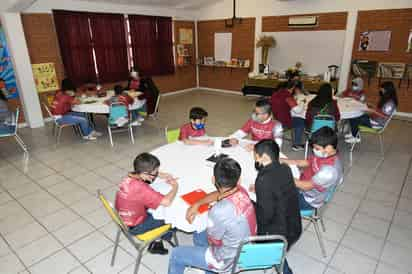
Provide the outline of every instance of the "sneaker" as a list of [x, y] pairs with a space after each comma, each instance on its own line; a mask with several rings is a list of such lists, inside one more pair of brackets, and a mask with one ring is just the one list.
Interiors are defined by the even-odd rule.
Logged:
[[86, 136], [83, 136], [83, 139], [86, 140], [96, 140], [97, 139], [96, 135], [95, 137], [92, 133]]
[[303, 151], [305, 149], [304, 145], [292, 145], [292, 150], [297, 152], [298, 151]]
[[93, 130], [91, 133], [92, 136], [97, 137], [101, 137], [103, 134], [100, 132]]
[[137, 121], [142, 122], [146, 119], [145, 118], [141, 116], [140, 115], [137, 119]]
[[130, 125], [135, 126], [140, 126], [143, 124], [137, 120], [130, 123], [132, 124]]
[[344, 140], [346, 141], [344, 142], [351, 144], [360, 143], [361, 141], [361, 139], [356, 137], [352, 137]]
[[351, 138], [354, 136], [350, 133], [346, 134], [344, 136], [345, 139]]
[[168, 250], [163, 246], [163, 242], [161, 241], [157, 241], [150, 243], [150, 244], [148, 248], [148, 252], [152, 254], [165, 255], [169, 254], [168, 253]]

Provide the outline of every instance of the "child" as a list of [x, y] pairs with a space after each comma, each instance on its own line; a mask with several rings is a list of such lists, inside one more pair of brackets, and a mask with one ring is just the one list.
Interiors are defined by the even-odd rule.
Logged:
[[335, 122], [338, 122], [340, 119], [340, 112], [337, 103], [337, 101], [333, 99], [333, 90], [332, 86], [328, 83], [322, 85], [319, 89], [317, 96], [309, 103], [306, 113], [306, 126], [311, 129], [312, 123], [315, 116], [321, 114], [330, 115], [335, 118]]
[[[115, 207], [123, 221], [129, 228], [129, 232], [134, 235], [138, 235], [161, 226], [165, 224], [163, 220], [156, 220], [146, 209], [155, 209], [161, 206], [170, 206], [174, 199], [178, 189], [178, 185], [175, 178], [170, 175], [159, 172], [160, 161], [154, 156], [148, 153], [142, 153], [136, 157], [133, 163], [134, 167], [134, 172], [129, 174], [121, 183], [115, 199]], [[158, 176], [171, 186], [171, 190], [165, 195], [160, 194], [149, 186]], [[169, 252], [164, 247], [162, 241], [159, 242], [153, 242], [149, 247], [148, 251], [154, 254], [159, 254], [164, 255]], [[170, 241], [172, 236], [170, 232], [161, 237], [164, 240]]]
[[342, 97], [345, 97], [352, 98], [361, 102], [365, 102], [366, 100], [366, 98], [365, 93], [363, 89], [364, 83], [362, 78], [358, 77], [357, 77], [352, 80], [352, 84], [351, 88], [344, 91], [342, 95]]
[[212, 145], [214, 141], [210, 139], [202, 140], [194, 139], [198, 137], [206, 136], [205, 124], [208, 113], [203, 108], [197, 107], [193, 107], [190, 111], [189, 117], [190, 121], [189, 123], [185, 124], [180, 128], [180, 132], [179, 139], [181, 141], [185, 144], [192, 145]]
[[290, 107], [290, 112], [292, 119], [292, 127], [294, 131], [293, 137], [293, 141], [292, 150], [297, 151], [304, 150], [304, 146], [302, 143], [302, 137], [304, 132], [305, 126], [305, 116], [306, 96], [303, 91], [303, 86], [302, 82], [298, 81], [295, 85], [292, 93], [292, 97], [287, 98], [287, 101]]
[[[282, 143], [283, 131], [281, 123], [273, 119], [271, 105], [270, 101], [264, 98], [260, 98], [256, 103], [254, 111], [251, 118], [245, 123], [243, 127], [230, 136], [230, 145], [235, 145], [239, 144], [239, 140], [245, 138], [249, 133], [253, 141], [257, 142], [264, 139], [274, 139], [281, 148]], [[246, 150], [252, 151], [254, 146], [250, 144], [246, 146]]]
[[300, 210], [319, 208], [323, 205], [330, 189], [342, 182], [343, 176], [343, 167], [336, 151], [338, 139], [336, 132], [332, 129], [328, 127], [323, 127], [312, 134], [311, 141], [313, 148], [313, 155], [307, 160], [294, 160], [282, 159], [282, 162], [291, 165], [295, 165], [304, 168], [303, 172], [299, 180], [295, 178], [295, 185], [300, 190], [299, 197]]
[[134, 103], [134, 99], [126, 93], [124, 91], [123, 87], [119, 85], [115, 85], [114, 88], [114, 96], [113, 96], [106, 101], [106, 104], [110, 105], [113, 104], [120, 103], [126, 106], [129, 112], [131, 118], [133, 122], [130, 124], [133, 126], [138, 126], [142, 125], [140, 121], [138, 119], [139, 113], [138, 115], [138, 110], [133, 110], [129, 111], [129, 106], [133, 104]]
[[349, 119], [351, 127], [351, 133], [345, 136], [345, 142], [350, 143], [358, 143], [361, 141], [358, 135], [358, 129], [359, 125], [363, 125], [369, 127], [379, 128], [383, 128], [391, 115], [395, 112], [398, 105], [398, 101], [396, 89], [393, 83], [389, 81], [387, 81], [383, 83], [382, 82], [379, 92], [380, 99], [376, 108], [368, 108], [367, 112], [369, 113], [356, 118]]
[[75, 94], [75, 87], [72, 82], [68, 79], [62, 80], [61, 91], [57, 92], [50, 107], [52, 113], [56, 118], [58, 123], [78, 124], [80, 127], [83, 135], [83, 139], [88, 140], [96, 140], [96, 138], [102, 135], [102, 134], [94, 130], [91, 126], [89, 120], [85, 117], [84, 113], [75, 112], [71, 112], [72, 105], [78, 104], [81, 102], [70, 94]]

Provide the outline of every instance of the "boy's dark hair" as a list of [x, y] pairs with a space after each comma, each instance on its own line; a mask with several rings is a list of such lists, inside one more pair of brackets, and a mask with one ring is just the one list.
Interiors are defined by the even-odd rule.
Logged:
[[238, 162], [233, 159], [229, 158], [223, 158], [215, 164], [214, 169], [214, 174], [216, 185], [219, 187], [230, 188], [234, 188], [237, 184], [239, 180], [241, 173], [241, 168]]
[[264, 112], [269, 114], [270, 113], [272, 112], [271, 105], [270, 101], [268, 99], [264, 98], [260, 98], [260, 100], [259, 98], [255, 105], [256, 107], [263, 108]]
[[275, 162], [279, 162], [279, 154], [280, 150], [278, 144], [273, 140], [269, 139], [265, 139], [258, 142], [254, 147], [254, 151], [260, 156], [264, 154], [268, 155], [274, 163]]
[[397, 107], [398, 105], [398, 101], [396, 89], [392, 81], [386, 81], [382, 83], [380, 87], [384, 89], [385, 91], [385, 93], [381, 97], [378, 103], [378, 107], [380, 108], [383, 107], [384, 104], [389, 101], [392, 100]]
[[338, 142], [338, 138], [336, 132], [331, 128], [326, 126], [319, 129], [313, 133], [310, 140], [312, 145], [314, 144], [318, 145], [322, 147], [325, 147], [329, 145], [333, 146], [335, 150], [337, 147]]
[[146, 172], [151, 172], [160, 166], [160, 162], [158, 158], [155, 156], [151, 154], [147, 153], [140, 153], [135, 159], [133, 163], [135, 173], [138, 174]]
[[120, 95], [124, 92], [124, 88], [120, 85], [115, 85], [114, 88], [115, 95]]
[[66, 78], [62, 80], [61, 86], [61, 90], [64, 91], [68, 91], [70, 90], [75, 91], [76, 89], [75, 85], [74, 84], [69, 78]]
[[301, 90], [303, 89], [303, 85], [301, 81], [297, 80], [292, 80], [288, 81], [288, 83], [287, 88], [289, 89], [293, 89], [297, 88]]
[[200, 107], [193, 107], [190, 111], [189, 118], [192, 120], [202, 119], [208, 116], [208, 112], [202, 108]]

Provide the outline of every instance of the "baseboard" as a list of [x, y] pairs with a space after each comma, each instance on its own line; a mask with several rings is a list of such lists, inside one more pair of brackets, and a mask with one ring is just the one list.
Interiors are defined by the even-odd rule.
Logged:
[[175, 91], [164, 93], [163, 93], [159, 96], [164, 97], [171, 96], [180, 94], [185, 93], [199, 89], [195, 87], [193, 88], [192, 88], [181, 90]]
[[401, 112], [397, 112], [396, 111], [395, 116], [403, 118], [412, 118], [412, 113]]
[[234, 95], [243, 96], [243, 93], [241, 92], [239, 92], [231, 90], [219, 89], [203, 87], [200, 87], [196, 89], [199, 90], [203, 90], [216, 92], [228, 94]]

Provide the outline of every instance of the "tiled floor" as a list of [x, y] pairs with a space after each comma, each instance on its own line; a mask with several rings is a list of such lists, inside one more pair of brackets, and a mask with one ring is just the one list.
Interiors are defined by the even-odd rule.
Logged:
[[[133, 157], [140, 152], [148, 151], [164, 143], [163, 127], [175, 128], [186, 121], [187, 113], [191, 106], [197, 105], [205, 107], [209, 112], [208, 131], [211, 136], [226, 135], [237, 129], [248, 116], [254, 104], [254, 99], [204, 92], [193, 92], [187, 94], [162, 98], [158, 119], [145, 122], [144, 126], [136, 129], [136, 144], [132, 147], [126, 134], [114, 135], [115, 147], [111, 149], [106, 135], [95, 142], [86, 143], [78, 139], [70, 129], [63, 133], [61, 144], [55, 149], [50, 127], [38, 129], [21, 129], [21, 135], [32, 151], [26, 164], [13, 140], [0, 139], [0, 273], [38, 273], [42, 274], [73, 273], [132, 273], [135, 253], [127, 241], [122, 241], [115, 266], [109, 266], [115, 230], [96, 198], [96, 189], [101, 188], [112, 200], [119, 179], [130, 170]], [[391, 123], [385, 135], [386, 156], [383, 162], [379, 158], [377, 142], [374, 138], [364, 138], [361, 150], [357, 149], [354, 154], [354, 164], [352, 168], [347, 166], [347, 147], [341, 143], [340, 150], [345, 159], [346, 182], [325, 211], [327, 231], [324, 235], [328, 256], [323, 259], [312, 227], [308, 228], [288, 255], [290, 264], [296, 274], [345, 273], [353, 274], [374, 273], [379, 274], [412, 273], [412, 173], [410, 169], [412, 152], [412, 124], [396, 120]], [[153, 273], [148, 267], [160, 274], [167, 273], [168, 256], [147, 255], [144, 259], [140, 273]], [[284, 152], [292, 158], [302, 158], [302, 153], [291, 153], [289, 143], [284, 143]], [[179, 232], [180, 243], [191, 243], [190, 236]], [[99, 128], [104, 131], [103, 119], [98, 117], [97, 122]]]

